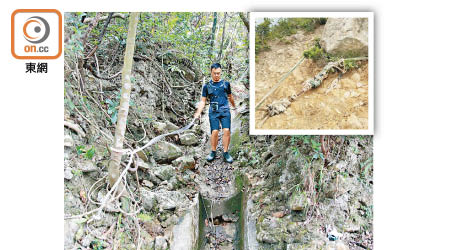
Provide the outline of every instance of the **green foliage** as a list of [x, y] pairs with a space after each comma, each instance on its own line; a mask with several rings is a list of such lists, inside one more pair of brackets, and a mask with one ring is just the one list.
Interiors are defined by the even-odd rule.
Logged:
[[106, 102], [108, 105], [107, 113], [111, 115], [111, 121], [110, 119], [111, 124], [115, 124], [117, 120], [118, 108], [118, 107], [120, 103], [120, 98], [119, 101], [117, 99], [111, 100], [112, 99], [107, 99]]
[[95, 148], [93, 145], [88, 151], [84, 145], [78, 145], [80, 146], [76, 146], [76, 149], [77, 155], [82, 155], [87, 159], [92, 159], [95, 154]]
[[271, 22], [269, 18], [265, 18], [263, 22], [260, 24], [256, 26], [255, 46], [255, 53], [257, 54], [262, 51], [267, 50], [270, 48], [267, 44], [268, 40], [269, 40], [270, 28]]
[[[121, 92], [117, 92], [115, 93], [115, 97], [116, 98], [112, 99], [109, 98], [104, 101], [107, 103], [108, 107], [107, 109], [107, 113], [111, 115], [111, 121], [110, 119], [111, 124], [115, 124], [117, 120], [118, 110], [120, 104]], [[134, 105], [134, 104], [133, 100], [130, 100], [130, 104], [129, 102], [130, 107]], [[135, 81], [135, 78], [133, 77], [132, 76], [131, 81]]]
[[316, 136], [307, 135], [303, 135], [305, 136], [291, 136], [290, 140], [291, 148], [291, 149], [295, 156], [300, 156], [300, 152], [298, 146], [299, 142], [301, 142], [305, 145], [310, 147], [311, 150], [312, 148], [312, 155], [305, 155], [308, 161], [314, 160], [317, 159], [324, 159], [323, 153], [321, 151], [321, 143], [315, 140], [314, 137]]
[[365, 161], [360, 163], [360, 166], [361, 174], [363, 178], [367, 178], [368, 174], [370, 170], [373, 165], [373, 163], [372, 156]]
[[303, 55], [305, 58], [312, 59], [315, 61], [323, 57], [324, 53], [323, 49], [319, 47], [315, 46], [314, 46], [309, 49], [310, 50], [305, 50], [303, 53]]
[[137, 218], [144, 222], [150, 222], [154, 220], [155, 218], [155, 214], [151, 213], [139, 213], [137, 217], [139, 217]]
[[274, 25], [271, 25], [271, 21], [269, 18], [265, 18], [263, 22], [256, 26], [255, 45], [255, 53], [257, 54], [262, 51], [269, 49], [271, 48], [268, 45], [268, 41], [276, 39], [280, 39], [282, 41], [287, 42], [284, 37], [294, 34], [299, 30], [303, 30], [307, 32], [311, 32], [315, 30], [318, 26], [326, 23], [326, 18], [283, 18], [279, 19], [278, 23]]
[[320, 44], [320, 38], [315, 38], [314, 43], [314, 45], [309, 49], [304, 51], [303, 54], [304, 57], [316, 61], [320, 59], [323, 59], [331, 57], [329, 56], [323, 49]]
[[357, 62], [357, 61], [349, 59], [345, 59], [344, 62], [344, 66], [345, 70], [349, 70], [351, 69], [358, 68], [359, 66]]
[[81, 176], [82, 175], [82, 171], [78, 169], [72, 169], [72, 171], [71, 171], [73, 175], [77, 176]]
[[101, 250], [106, 249], [107, 245], [102, 241], [100, 240], [95, 239], [97, 240], [93, 240], [90, 244], [90, 245], [93, 250]]

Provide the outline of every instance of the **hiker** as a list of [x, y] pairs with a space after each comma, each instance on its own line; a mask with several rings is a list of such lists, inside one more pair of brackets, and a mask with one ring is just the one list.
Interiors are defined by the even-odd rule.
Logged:
[[225, 161], [229, 163], [233, 163], [233, 159], [228, 152], [228, 148], [230, 143], [230, 134], [231, 116], [229, 104], [230, 102], [235, 111], [235, 105], [231, 90], [230, 83], [223, 80], [221, 80], [221, 66], [218, 62], [211, 65], [211, 72], [212, 80], [202, 86], [202, 97], [194, 117], [199, 118], [203, 109], [206, 104], [206, 99], [208, 98], [210, 102], [209, 113], [209, 119], [211, 130], [211, 152], [206, 159], [209, 163], [214, 160], [216, 155], [216, 149], [218, 142], [218, 138], [220, 126], [223, 130], [223, 156]]

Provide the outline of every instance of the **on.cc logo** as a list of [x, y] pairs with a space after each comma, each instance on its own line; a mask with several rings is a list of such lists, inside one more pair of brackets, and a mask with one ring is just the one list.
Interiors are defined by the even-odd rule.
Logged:
[[[23, 32], [26, 40], [31, 43], [36, 44], [44, 42], [48, 37], [50, 33], [50, 27], [48, 23], [44, 18], [38, 16], [35, 16], [28, 18], [23, 27]], [[30, 33], [30, 29], [31, 27], [31, 31]]]
[[16, 9], [11, 15], [11, 52], [13, 57], [17, 59], [57, 59], [62, 53], [62, 15], [58, 10], [52, 9]]

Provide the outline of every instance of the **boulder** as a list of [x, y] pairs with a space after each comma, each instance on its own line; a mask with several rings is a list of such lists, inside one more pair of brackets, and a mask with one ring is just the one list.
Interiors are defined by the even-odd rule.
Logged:
[[162, 236], [157, 236], [155, 240], [154, 249], [157, 250], [164, 250], [168, 249], [168, 245], [166, 239]]
[[185, 133], [180, 136], [180, 141], [182, 145], [190, 146], [193, 145], [198, 144], [199, 141], [197, 137], [194, 133]]
[[179, 129], [179, 127], [172, 123], [168, 121], [164, 122], [160, 122], [154, 121], [153, 123], [153, 127], [158, 134], [162, 134], [174, 131]]
[[83, 161], [78, 161], [76, 164], [78, 169], [85, 173], [87, 172], [91, 172], [99, 170], [98, 169], [96, 165], [95, 165], [93, 161], [89, 160], [81, 160]]
[[81, 219], [76, 220], [74, 219], [70, 219], [68, 220], [64, 220], [64, 248], [67, 249], [71, 249], [75, 247], [75, 235], [80, 228]]
[[181, 156], [182, 152], [180, 148], [173, 144], [168, 142], [162, 141], [161, 141], [157, 143], [153, 145], [152, 145], [150, 150], [152, 155], [156, 162], [161, 163], [165, 163], [170, 162], [175, 159]]
[[168, 180], [174, 176], [175, 174], [175, 168], [170, 165], [161, 165], [153, 169], [152, 170], [154, 175], [160, 179], [163, 180]]
[[309, 200], [305, 193], [303, 192], [299, 193], [294, 193], [289, 200], [289, 206], [291, 210], [298, 211], [304, 211], [309, 205]]
[[337, 241], [335, 242], [329, 242], [326, 247], [325, 249], [328, 250], [349, 250], [349, 248], [346, 244], [341, 241]]
[[64, 140], [64, 146], [67, 147], [72, 147], [74, 145], [74, 141], [72, 137], [69, 135], [65, 135]]
[[141, 193], [142, 195], [142, 204], [144, 208], [148, 211], [151, 211], [154, 207], [155, 206], [157, 201], [155, 193], [152, 192], [146, 189], [142, 189]]
[[68, 167], [64, 170], [64, 179], [69, 180], [71, 180], [73, 177], [72, 168]]
[[333, 55], [346, 57], [367, 56], [368, 54], [368, 18], [328, 18], [323, 31], [320, 42], [322, 48], [327, 52]]
[[163, 189], [156, 192], [155, 191], [156, 198], [160, 208], [163, 210], [173, 210], [184, 206], [188, 206], [189, 205], [189, 201], [185, 195], [178, 191], [168, 191]]
[[191, 170], [195, 168], [195, 161], [193, 157], [194, 156], [189, 155], [187, 156], [183, 156], [178, 158], [172, 162], [173, 166], [174, 166], [181, 170], [189, 169]]

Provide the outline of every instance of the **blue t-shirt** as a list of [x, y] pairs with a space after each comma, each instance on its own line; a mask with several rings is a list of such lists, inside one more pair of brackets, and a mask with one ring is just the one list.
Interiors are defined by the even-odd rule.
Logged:
[[211, 103], [213, 102], [217, 102], [218, 104], [219, 110], [227, 109], [228, 110], [229, 109], [228, 100], [228, 95], [231, 94], [231, 90], [230, 83], [222, 80], [218, 82], [214, 82], [210, 79], [209, 83], [205, 84], [202, 89], [202, 97], [206, 97], [209, 98]]

